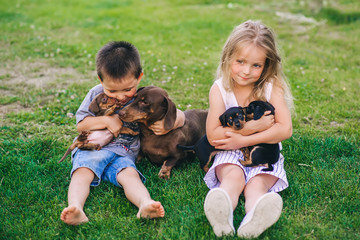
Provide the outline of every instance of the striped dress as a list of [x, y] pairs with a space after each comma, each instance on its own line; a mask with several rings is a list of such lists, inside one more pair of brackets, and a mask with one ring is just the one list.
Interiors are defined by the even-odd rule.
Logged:
[[[215, 170], [216, 167], [222, 164], [233, 164], [238, 166], [242, 168], [244, 172], [245, 176], [245, 182], [247, 183], [250, 179], [258, 174], [269, 174], [277, 177], [278, 181], [274, 185], [269, 191], [275, 192], [279, 192], [283, 190], [288, 187], [288, 183], [285, 170], [284, 169], [284, 157], [280, 153], [279, 161], [273, 165], [274, 170], [270, 172], [265, 172], [261, 170], [265, 167], [245, 167], [241, 165], [238, 159], [240, 158], [243, 159], [243, 153], [239, 150], [230, 150], [228, 151], [221, 151], [216, 154], [214, 161], [211, 167], [204, 177], [204, 180], [206, 184], [210, 189], [214, 188], [219, 187], [220, 183], [216, 175]], [[214, 82], [219, 87], [226, 109], [228, 109], [231, 107], [238, 106], [236, 98], [233, 92], [227, 92], [224, 88], [222, 84], [222, 80], [220, 78]], [[270, 83], [266, 85], [266, 92], [265, 96], [268, 101], [270, 100], [272, 88], [272, 84]], [[281, 142], [280, 145], [281, 150]]]

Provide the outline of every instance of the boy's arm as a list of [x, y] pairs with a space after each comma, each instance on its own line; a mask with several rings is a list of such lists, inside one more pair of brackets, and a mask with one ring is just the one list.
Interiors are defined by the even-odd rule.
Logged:
[[116, 137], [117, 137], [122, 127], [122, 122], [118, 117], [116, 114], [112, 116], [96, 116], [98, 117], [89, 116], [85, 117], [82, 121], [78, 122], [77, 127], [78, 132], [81, 132], [85, 130], [96, 130], [107, 129]]
[[100, 130], [107, 129], [115, 136], [117, 136], [122, 126], [122, 122], [117, 115], [111, 116], [95, 116], [95, 114], [89, 110], [89, 107], [94, 98], [100, 93], [103, 92], [103, 87], [99, 84], [91, 89], [87, 94], [78, 109], [76, 113], [76, 118], [77, 128], [78, 132], [96, 130]]
[[184, 126], [185, 122], [185, 114], [181, 110], [177, 109], [177, 115], [173, 128], [169, 130], [165, 130], [164, 125], [164, 120], [161, 120], [156, 122], [150, 126], [150, 128], [154, 133], [156, 135], [163, 135], [169, 132], [174, 129]]

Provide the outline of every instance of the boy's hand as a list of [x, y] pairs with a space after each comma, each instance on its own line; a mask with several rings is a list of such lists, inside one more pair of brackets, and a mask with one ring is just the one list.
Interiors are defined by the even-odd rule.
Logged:
[[111, 116], [106, 116], [106, 128], [116, 137], [118, 136], [121, 129], [123, 125], [122, 120], [120, 120], [117, 114], [115, 114]]
[[160, 120], [156, 122], [149, 127], [154, 133], [156, 135], [162, 135], [166, 134], [172, 130], [173, 129], [166, 130], [164, 126], [164, 119], [163, 119], [161, 120]]
[[171, 131], [172, 130], [181, 127], [185, 124], [185, 115], [181, 110], [177, 109], [177, 114], [176, 119], [174, 125], [172, 129], [166, 130], [164, 126], [164, 119], [158, 121], [153, 124], [149, 127], [154, 133], [156, 135], [164, 135]]

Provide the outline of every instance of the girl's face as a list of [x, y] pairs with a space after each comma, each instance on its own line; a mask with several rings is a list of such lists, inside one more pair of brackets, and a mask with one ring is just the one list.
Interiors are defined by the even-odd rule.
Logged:
[[235, 55], [234, 59], [231, 64], [231, 76], [235, 83], [241, 86], [246, 86], [255, 83], [260, 77], [264, 68], [265, 63], [266, 59], [266, 55], [265, 50], [252, 44], [247, 46], [237, 53]]

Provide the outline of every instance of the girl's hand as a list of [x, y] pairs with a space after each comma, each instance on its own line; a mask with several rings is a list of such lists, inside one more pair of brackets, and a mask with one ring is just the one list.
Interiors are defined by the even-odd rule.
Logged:
[[113, 136], [113, 135], [110, 131], [106, 129], [107, 130], [97, 130], [92, 132], [88, 135], [87, 140], [90, 142], [88, 143], [98, 144], [102, 147], [107, 144], [112, 140]]
[[246, 127], [250, 129], [253, 133], [260, 132], [261, 132], [268, 129], [273, 126], [275, 122], [274, 115], [270, 114], [272, 112], [270, 111], [266, 111], [263, 116], [259, 119], [257, 120], [253, 120], [246, 122]]
[[120, 120], [117, 114], [110, 116], [106, 116], [106, 128], [116, 137], [118, 136], [121, 129], [123, 125], [122, 120]]
[[214, 140], [212, 141], [213, 145], [216, 149], [231, 150], [239, 149], [246, 146], [246, 144], [245, 137], [240, 134], [235, 133], [231, 132], [225, 132], [225, 139]]

